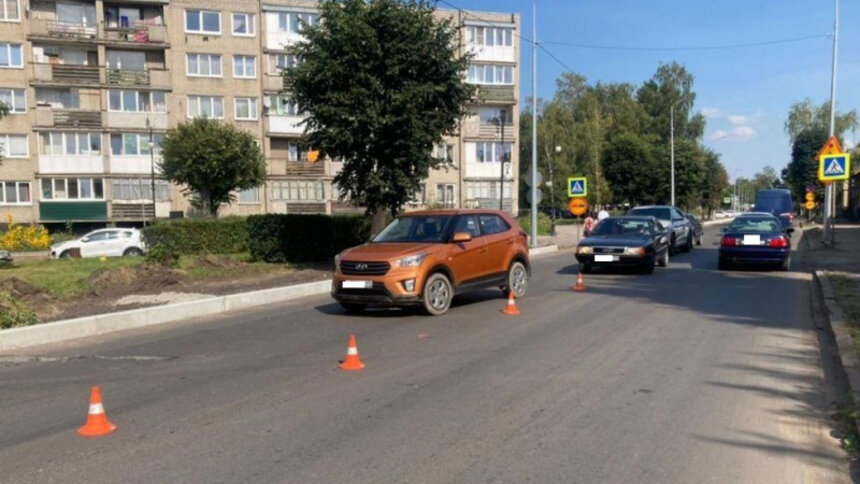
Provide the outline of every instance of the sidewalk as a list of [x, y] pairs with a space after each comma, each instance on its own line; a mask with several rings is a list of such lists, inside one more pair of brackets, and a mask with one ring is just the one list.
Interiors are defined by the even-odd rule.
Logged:
[[807, 260], [817, 270], [838, 271], [856, 274], [860, 273], [860, 224], [835, 224], [835, 237], [836, 245], [832, 247], [825, 245], [821, 242], [821, 227], [817, 226], [807, 230], [806, 238], [808, 245]]

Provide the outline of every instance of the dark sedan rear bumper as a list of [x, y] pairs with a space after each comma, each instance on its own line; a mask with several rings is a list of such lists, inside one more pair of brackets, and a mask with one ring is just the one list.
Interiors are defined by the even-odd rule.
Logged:
[[790, 248], [741, 247], [719, 249], [719, 258], [725, 262], [743, 264], [782, 264], [790, 255]]

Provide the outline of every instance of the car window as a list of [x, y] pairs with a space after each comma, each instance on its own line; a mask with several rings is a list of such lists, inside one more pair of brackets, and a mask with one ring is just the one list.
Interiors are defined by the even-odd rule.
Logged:
[[502, 218], [497, 215], [489, 214], [484, 215], [479, 215], [478, 217], [480, 225], [481, 233], [485, 235], [489, 235], [504, 232], [510, 229], [510, 227]]
[[128, 231], [124, 231], [121, 233], [121, 237], [124, 238], [132, 238], [133, 235], [132, 232]]
[[470, 234], [474, 238], [479, 236], [478, 224], [474, 216], [469, 215], [467, 216], [460, 216], [457, 221], [457, 225], [455, 227], [454, 233], [466, 232]]
[[646, 220], [621, 219], [613, 218], [608, 218], [598, 222], [591, 234], [594, 235], [635, 236], [640, 237], [653, 234], [653, 225]]
[[747, 234], [780, 232], [779, 222], [770, 218], [739, 218], [732, 222], [727, 232]]
[[671, 215], [670, 209], [666, 208], [654, 208], [636, 208], [630, 211], [628, 215], [647, 216], [653, 216], [658, 219], [665, 220], [671, 220], [670, 213]]
[[115, 240], [119, 238], [119, 232], [117, 231], [108, 231], [104, 233], [106, 234], [105, 238], [107, 240]]
[[103, 232], [94, 232], [89, 234], [85, 236], [88, 240], [89, 242], [102, 241], [107, 239], [107, 232], [101, 231]]
[[425, 215], [423, 216], [415, 216], [401, 217], [393, 221], [374, 238], [372, 242], [442, 242], [446, 235], [447, 228], [453, 216], [449, 215]]

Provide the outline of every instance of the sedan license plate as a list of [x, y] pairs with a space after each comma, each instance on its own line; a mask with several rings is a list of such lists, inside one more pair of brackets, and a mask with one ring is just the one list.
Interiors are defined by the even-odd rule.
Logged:
[[617, 260], [615, 256], [611, 255], [595, 255], [594, 259], [596, 263], [597, 262], [612, 262], [616, 260]]
[[743, 245], [761, 245], [761, 236], [759, 235], [744, 235], [743, 240]]
[[371, 281], [342, 281], [342, 288], [347, 289], [367, 289], [372, 288], [373, 284]]

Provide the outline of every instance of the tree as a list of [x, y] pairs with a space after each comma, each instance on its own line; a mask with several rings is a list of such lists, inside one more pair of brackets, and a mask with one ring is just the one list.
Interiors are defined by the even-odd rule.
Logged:
[[632, 206], [639, 204], [654, 204], [657, 200], [657, 194], [654, 189], [658, 182], [657, 177], [657, 168], [652, 144], [633, 133], [622, 133], [612, 139], [603, 154], [602, 163], [606, 180], [612, 188], [615, 203], [628, 203]]
[[829, 130], [822, 126], [815, 126], [800, 131], [794, 140], [792, 147], [791, 160], [787, 166], [783, 176], [791, 190], [795, 200], [803, 200], [807, 185], [816, 187], [818, 192], [822, 192], [817, 176], [818, 164], [814, 157], [827, 140]]
[[450, 21], [434, 19], [434, 7], [427, 1], [373, 0], [324, 0], [319, 4], [320, 24], [304, 26], [305, 41], [298, 43], [291, 52], [303, 60], [297, 67], [286, 72], [287, 81], [292, 84], [292, 97], [305, 116], [305, 135], [310, 145], [327, 155], [343, 160], [344, 166], [334, 181], [354, 203], [365, 206], [373, 217], [372, 230], [375, 234], [382, 228], [387, 212], [396, 213], [420, 189], [420, 184], [442, 161], [432, 156], [432, 147], [457, 131], [459, 121], [467, 114], [465, 103], [473, 98], [475, 87], [464, 82], [464, 76], [470, 56], [458, 55], [459, 31]]
[[659, 135], [662, 140], [669, 140], [671, 127], [670, 118], [671, 107], [674, 103], [674, 126], [676, 139], [683, 138], [694, 140], [699, 140], [704, 135], [705, 119], [701, 114], [691, 115], [696, 96], [693, 90], [694, 78], [684, 67], [676, 62], [660, 65], [653, 77], [642, 85], [637, 92], [637, 98], [651, 118], [651, 131]]
[[198, 118], [188, 122], [179, 124], [176, 128], [170, 129], [162, 143], [162, 160], [160, 167], [165, 177], [177, 184], [185, 186], [183, 193], [190, 196], [193, 204], [214, 217], [222, 204], [229, 203], [235, 199], [234, 192], [256, 187], [264, 183], [266, 174], [264, 158], [254, 136], [231, 125], [204, 118]]
[[[810, 98], [793, 103], [789, 110], [784, 126], [785, 132], [789, 137], [790, 143], [794, 143], [801, 132], [808, 129], [817, 128], [823, 129], [829, 132], [830, 120], [830, 102], [826, 101], [818, 106], [814, 106]], [[835, 133], [839, 138], [848, 131], [858, 127], [858, 120], [856, 111], [852, 110], [845, 113], [836, 112], [835, 125]]]

